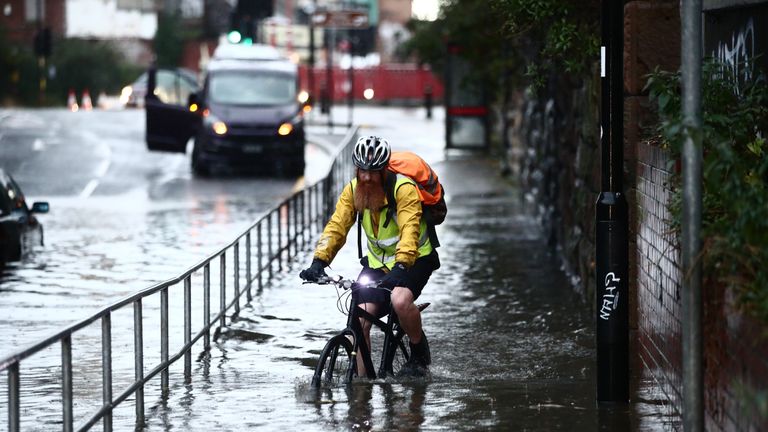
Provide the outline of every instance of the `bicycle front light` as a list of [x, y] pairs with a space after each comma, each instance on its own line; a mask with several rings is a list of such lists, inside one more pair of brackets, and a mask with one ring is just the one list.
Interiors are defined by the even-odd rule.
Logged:
[[361, 276], [358, 282], [361, 285], [366, 285], [370, 283], [371, 281], [371, 279], [367, 276]]

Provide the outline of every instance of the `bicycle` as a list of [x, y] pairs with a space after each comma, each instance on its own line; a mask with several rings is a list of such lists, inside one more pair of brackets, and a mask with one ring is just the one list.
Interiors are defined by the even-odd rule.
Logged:
[[[346, 311], [342, 308], [344, 292], [339, 294], [340, 310], [348, 315], [346, 328], [330, 339], [326, 344], [320, 355], [311, 383], [312, 387], [318, 387], [322, 384], [331, 385], [349, 384], [358, 375], [356, 356], [361, 355], [367, 378], [373, 380], [378, 378], [395, 377], [409, 358], [408, 346], [403, 340], [405, 333], [401, 327], [395, 313], [390, 304], [389, 319], [385, 322], [358, 306], [357, 297], [359, 290], [368, 288], [387, 289], [378, 286], [378, 282], [359, 282], [349, 279], [325, 277], [314, 283], [322, 285], [333, 285], [338, 289], [351, 293]], [[381, 358], [378, 373], [374, 370], [371, 354], [363, 336], [363, 330], [359, 318], [365, 318], [384, 333]], [[430, 303], [417, 304], [420, 312], [427, 308]]]

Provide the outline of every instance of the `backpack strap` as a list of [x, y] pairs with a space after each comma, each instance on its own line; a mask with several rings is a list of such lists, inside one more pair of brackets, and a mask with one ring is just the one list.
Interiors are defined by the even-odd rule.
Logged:
[[395, 187], [397, 180], [397, 175], [392, 172], [387, 170], [384, 185], [386, 193], [387, 201], [387, 210], [383, 227], [386, 228], [391, 220], [396, 216], [397, 210], [395, 195]]

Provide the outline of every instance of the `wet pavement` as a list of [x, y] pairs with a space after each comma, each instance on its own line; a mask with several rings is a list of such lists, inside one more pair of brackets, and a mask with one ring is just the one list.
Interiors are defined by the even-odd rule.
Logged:
[[[572, 291], [554, 256], [541, 238], [535, 220], [527, 215], [514, 186], [497, 176], [495, 162], [482, 158], [456, 158], [434, 164], [448, 193], [449, 217], [438, 229], [442, 267], [434, 273], [420, 300], [433, 303], [422, 315], [432, 350], [431, 376], [428, 380], [359, 382], [347, 387], [316, 390], [308, 386], [316, 359], [326, 339], [344, 326], [345, 316], [336, 309], [336, 292], [327, 286], [303, 285], [295, 274], [310, 261], [311, 252], [244, 309], [207, 356], [200, 357], [191, 385], [175, 387], [169, 400], [155, 407], [148, 424], [148, 430], [229, 430], [262, 428], [266, 430], [537, 430], [663, 430], [659, 416], [641, 402], [617, 409], [598, 409], [595, 403], [594, 334], [589, 309]], [[329, 273], [354, 276], [358, 270], [353, 233], [347, 245], [336, 258]]]
[[[442, 267], [435, 272], [420, 300], [433, 304], [422, 314], [432, 350], [431, 376], [428, 380], [359, 382], [348, 387], [314, 390], [309, 384], [317, 357], [326, 340], [345, 325], [346, 317], [337, 310], [337, 292], [329, 286], [303, 285], [296, 274], [311, 261], [311, 249], [279, 276], [236, 316], [206, 354], [196, 345], [191, 384], [184, 384], [181, 361], [171, 367], [171, 393], [165, 401], [159, 395], [157, 378], [146, 387], [146, 430], [305, 430], [309, 431], [426, 430], [665, 430], [665, 424], [641, 387], [630, 406], [599, 410], [595, 403], [595, 374], [593, 318], [588, 306], [573, 293], [556, 257], [541, 236], [534, 218], [530, 217], [514, 184], [498, 176], [498, 163], [486, 157], [443, 153], [441, 113], [430, 124], [422, 121], [418, 110], [372, 108], [360, 111], [356, 120], [364, 125], [360, 133], [378, 133], [392, 140], [396, 148], [410, 148], [425, 156], [438, 172], [447, 192], [449, 215], [438, 229]], [[157, 231], [115, 240], [133, 252], [114, 257], [116, 263], [106, 264], [84, 247], [81, 256], [72, 256], [70, 266], [85, 261], [100, 270], [89, 285], [76, 306], [95, 307], [105, 299], [99, 297], [97, 287], [144, 285], [163, 271], [164, 264], [192, 265], [197, 254], [214, 246], [208, 242], [178, 243], [189, 237], [182, 227], [206, 226], [217, 215], [215, 202], [201, 207], [176, 209], [179, 230]], [[47, 430], [60, 428], [60, 402], [46, 395], [60, 387], [55, 367], [35, 372], [41, 384], [21, 397], [39, 401], [25, 416], [24, 430]], [[76, 367], [75, 425], [79, 424], [93, 411], [101, 396], [97, 357], [82, 359]], [[328, 273], [351, 277], [357, 274], [355, 234], [351, 233], [347, 246], [340, 252]], [[132, 362], [132, 348], [127, 344], [115, 350], [115, 388], [130, 382]], [[133, 398], [115, 408], [115, 430], [134, 429]], [[227, 213], [228, 229], [251, 220], [237, 220], [255, 209], [242, 199], [243, 210]], [[160, 240], [160, 248], [145, 249], [132, 243], [135, 239]], [[64, 280], [49, 281], [53, 291], [63, 291], [71, 284]], [[140, 265], [154, 264], [149, 275], [138, 271]], [[43, 355], [55, 359], [60, 350], [56, 347]], [[159, 211], [157, 217], [171, 217], [174, 213]], [[134, 268], [134, 280], [123, 270]]]

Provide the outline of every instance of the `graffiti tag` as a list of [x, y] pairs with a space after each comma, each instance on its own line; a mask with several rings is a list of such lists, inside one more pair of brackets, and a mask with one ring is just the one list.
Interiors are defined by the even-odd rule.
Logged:
[[619, 295], [618, 286], [621, 280], [612, 271], [606, 275], [604, 284], [605, 288], [605, 291], [602, 297], [602, 304], [600, 312], [600, 318], [604, 320], [609, 320], [612, 312], [618, 308]]

